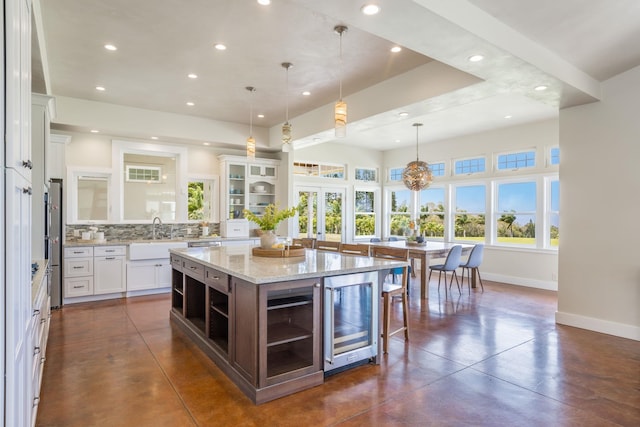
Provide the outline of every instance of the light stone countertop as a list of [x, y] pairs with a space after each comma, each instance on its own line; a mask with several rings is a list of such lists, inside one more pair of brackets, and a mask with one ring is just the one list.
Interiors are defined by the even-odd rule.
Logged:
[[62, 245], [65, 247], [75, 247], [98, 246], [111, 246], [128, 245], [132, 243], [175, 242], [225, 242], [255, 240], [253, 241], [259, 240], [259, 237], [232, 237], [228, 238], [222, 237], [183, 237], [185, 238], [163, 239], [141, 239], [119, 240], [93, 241], [67, 241]]
[[252, 245], [176, 249], [171, 249], [170, 252], [196, 262], [255, 284], [262, 284], [301, 279], [331, 276], [362, 272], [375, 271], [405, 266], [408, 262], [400, 261], [381, 260], [375, 258], [343, 254], [334, 252], [305, 249], [305, 257], [275, 258], [252, 256]]

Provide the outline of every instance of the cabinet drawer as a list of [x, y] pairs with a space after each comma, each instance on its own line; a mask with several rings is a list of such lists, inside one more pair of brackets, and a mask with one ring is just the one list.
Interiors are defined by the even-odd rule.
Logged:
[[74, 247], [72, 248], [64, 248], [64, 258], [92, 257], [93, 253], [94, 247]]
[[80, 296], [93, 295], [93, 276], [88, 277], [83, 277], [79, 278], [65, 279], [65, 293], [64, 297], [68, 298]]
[[229, 290], [228, 279], [228, 275], [211, 268], [206, 267], [205, 270], [205, 274], [204, 283], [211, 286], [215, 289], [226, 294]]
[[64, 277], [75, 277], [93, 275], [93, 258], [73, 258], [65, 260], [64, 265]]
[[200, 281], [200, 282], [204, 282], [204, 272], [205, 268], [204, 265], [199, 264], [188, 260], [183, 260], [183, 272], [191, 277]]
[[170, 256], [170, 260], [172, 268], [178, 270], [178, 271], [182, 271], [183, 267], [182, 262], [183, 264], [183, 259], [177, 255], [171, 254]]
[[126, 256], [126, 246], [101, 246], [94, 248], [94, 256]]

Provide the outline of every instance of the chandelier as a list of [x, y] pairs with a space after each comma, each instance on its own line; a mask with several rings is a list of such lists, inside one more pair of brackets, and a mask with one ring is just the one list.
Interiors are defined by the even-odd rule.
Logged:
[[419, 161], [418, 154], [418, 136], [419, 128], [423, 123], [415, 123], [412, 125], [416, 127], [416, 160], [409, 163], [407, 165], [404, 169], [402, 175], [402, 180], [407, 188], [413, 191], [418, 191], [428, 187], [432, 180], [432, 173], [427, 163], [423, 161]]
[[285, 102], [286, 106], [285, 115], [285, 122], [282, 127], [282, 152], [289, 152], [291, 148], [290, 144], [292, 139], [291, 132], [291, 125], [289, 122], [289, 107], [288, 100], [289, 80], [288, 78], [289, 68], [293, 66], [293, 64], [289, 62], [285, 62], [280, 65], [286, 70], [286, 81]]
[[346, 136], [347, 112], [347, 105], [342, 98], [342, 34], [347, 31], [348, 27], [341, 25], [334, 26], [334, 30], [340, 37], [340, 67], [339, 74], [340, 72], [339, 88], [339, 99], [335, 106], [334, 110], [335, 132], [335, 137], [341, 138]]
[[246, 149], [246, 154], [249, 159], [255, 159], [256, 144], [255, 140], [252, 135], [253, 108], [253, 94], [256, 89], [251, 86], [244, 88], [249, 91], [251, 95], [250, 96], [250, 135], [247, 140]]

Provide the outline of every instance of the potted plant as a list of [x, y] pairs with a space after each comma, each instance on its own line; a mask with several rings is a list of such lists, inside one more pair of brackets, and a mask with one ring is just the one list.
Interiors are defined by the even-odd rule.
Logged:
[[261, 248], [267, 249], [272, 247], [277, 241], [277, 237], [275, 234], [275, 230], [280, 222], [291, 217], [295, 216], [296, 211], [295, 207], [279, 210], [274, 204], [270, 204], [265, 207], [264, 213], [262, 215], [258, 215], [246, 209], [243, 212], [246, 219], [257, 224], [262, 232], [260, 237], [261, 241]]

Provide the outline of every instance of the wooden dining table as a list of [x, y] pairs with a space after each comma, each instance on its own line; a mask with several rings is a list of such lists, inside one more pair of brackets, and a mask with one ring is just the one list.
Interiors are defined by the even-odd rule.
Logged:
[[[422, 299], [428, 299], [427, 276], [427, 272], [430, 258], [446, 258], [449, 251], [454, 245], [458, 245], [462, 246], [462, 255], [468, 255], [474, 245], [470, 244], [451, 243], [436, 241], [427, 241], [426, 245], [418, 245], [410, 244], [405, 241], [385, 241], [367, 243], [372, 246], [391, 247], [398, 248], [409, 249], [409, 255], [410, 259], [417, 259], [421, 261], [420, 276], [420, 294]], [[475, 288], [476, 284], [476, 279], [475, 274], [472, 274], [471, 286]], [[412, 268], [412, 274], [415, 278], [415, 272]]]

